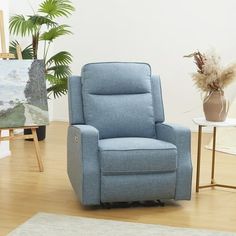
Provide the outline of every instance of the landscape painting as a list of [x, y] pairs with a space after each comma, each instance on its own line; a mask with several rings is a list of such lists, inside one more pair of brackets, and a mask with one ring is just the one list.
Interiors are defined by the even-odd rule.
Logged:
[[45, 71], [44, 66], [44, 62], [41, 60], [0, 60], [0, 128], [10, 128], [32, 126], [39, 126], [48, 124], [48, 111], [47, 96], [46, 85], [44, 77]]

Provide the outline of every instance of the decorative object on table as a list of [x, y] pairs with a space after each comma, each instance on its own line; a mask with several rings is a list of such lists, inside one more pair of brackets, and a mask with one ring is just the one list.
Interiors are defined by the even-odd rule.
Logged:
[[[61, 18], [70, 16], [73, 11], [75, 10], [70, 0], [44, 0], [39, 6], [38, 10], [33, 12], [32, 14], [22, 15], [15, 15], [10, 18], [10, 34], [26, 38], [31, 37], [31, 44], [22, 51], [23, 59], [36, 59], [40, 58], [39, 54], [42, 55], [45, 62], [45, 77], [48, 82], [49, 86], [47, 89], [48, 97], [52, 94], [56, 98], [67, 93], [67, 78], [71, 75], [70, 64], [72, 61], [72, 55], [68, 52], [64, 50], [58, 52], [54, 55], [49, 57], [48, 54], [50, 47], [55, 41], [58, 38], [65, 35], [71, 34], [70, 27], [69, 25], [57, 23], [61, 22]], [[16, 49], [17, 41], [13, 41], [10, 48], [10, 52], [16, 53]], [[39, 141], [45, 139], [45, 127], [40, 127], [41, 130], [37, 130], [37, 133], [44, 131], [42, 137], [39, 137]], [[43, 48], [40, 48], [40, 42], [43, 42]]]
[[[225, 127], [217, 130], [216, 147], [216, 151], [224, 152], [225, 153], [232, 154], [231, 156], [227, 155], [231, 158], [233, 154], [235, 158], [236, 156], [236, 141], [235, 143], [236, 137], [236, 127]], [[230, 108], [228, 114], [229, 117], [236, 117], [236, 99], [231, 103]], [[208, 149], [212, 149], [213, 141], [212, 139], [206, 147]]]
[[41, 60], [2, 60], [0, 63], [0, 128], [7, 128], [22, 127], [33, 126], [48, 125], [48, 111], [47, 98], [46, 85], [44, 77], [44, 62]]
[[198, 69], [197, 72], [192, 75], [194, 81], [196, 86], [204, 93], [203, 108], [206, 120], [219, 122], [225, 120], [227, 115], [229, 105], [224, 95], [224, 88], [230, 84], [236, 77], [236, 65], [234, 64], [224, 68], [220, 65], [220, 58], [213, 53], [202, 53], [198, 51], [184, 57], [193, 57]]

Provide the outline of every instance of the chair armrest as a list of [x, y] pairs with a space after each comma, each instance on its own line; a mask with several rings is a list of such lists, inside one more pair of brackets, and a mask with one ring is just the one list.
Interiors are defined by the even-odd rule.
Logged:
[[156, 131], [157, 139], [163, 140], [164, 141], [169, 142], [173, 144], [177, 147], [178, 155], [179, 158], [182, 158], [190, 156], [191, 152], [191, 134], [190, 129], [187, 128], [179, 125], [173, 124], [162, 123], [160, 124], [156, 124]]
[[93, 205], [100, 204], [100, 169], [98, 157], [98, 147], [99, 133], [97, 129], [89, 125], [72, 125], [68, 128], [67, 151], [67, 168], [69, 177], [73, 187], [82, 204], [85, 205]]
[[156, 124], [156, 129], [157, 139], [172, 143], [177, 147], [178, 158], [177, 163], [177, 178], [176, 183], [175, 200], [187, 200], [191, 199], [192, 172], [191, 149], [191, 133], [189, 129], [178, 125], [172, 124], [168, 124], [162, 123], [164, 124]]

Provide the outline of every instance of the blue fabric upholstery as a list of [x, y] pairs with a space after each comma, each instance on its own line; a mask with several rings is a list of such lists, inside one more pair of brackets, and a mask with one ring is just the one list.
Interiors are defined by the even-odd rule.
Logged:
[[68, 83], [68, 98], [69, 116], [69, 120], [70, 124], [84, 124], [83, 109], [82, 97], [81, 90], [81, 77], [77, 76], [73, 76], [69, 78]]
[[82, 91], [84, 107], [84, 116], [86, 124], [92, 125], [99, 130], [100, 138], [107, 138], [132, 136], [154, 138], [155, 136], [155, 126], [153, 104], [151, 89], [151, 71], [149, 65], [142, 63], [96, 63], [85, 65], [82, 70]]
[[150, 66], [144, 63], [112, 63], [96, 63], [85, 65], [82, 70], [81, 77], [76, 76], [69, 79], [68, 89], [70, 125], [68, 129], [67, 154], [67, 167], [69, 177], [76, 194], [83, 205], [98, 205], [102, 202], [140, 201], [162, 199], [191, 199], [191, 188], [192, 168], [190, 152], [190, 130], [174, 125], [164, 124], [164, 112], [162, 99], [160, 79], [156, 76], [152, 76]]
[[165, 172], [161, 173], [152, 174], [128, 175], [123, 175], [101, 176], [101, 202], [116, 202], [139, 201], [149, 200], [166, 199], [174, 199], [175, 195], [176, 176], [176, 172]]
[[100, 170], [98, 156], [98, 131], [94, 127], [87, 125], [73, 125], [68, 128], [67, 157], [67, 164], [68, 174], [71, 181], [73, 187], [77, 195], [83, 203], [85, 205], [96, 205], [100, 204]]
[[99, 140], [99, 152], [101, 167], [101, 171], [102, 175], [110, 175], [145, 174], [149, 174], [153, 173], [162, 172], [175, 171], [177, 167], [177, 152], [176, 148], [173, 144], [166, 142], [154, 139], [144, 138], [133, 138], [116, 138]]
[[152, 90], [153, 102], [154, 110], [155, 122], [160, 123], [164, 122], [164, 110], [162, 96], [161, 86], [160, 77], [158, 76], [152, 76], [151, 78], [152, 86]]
[[93, 63], [83, 66], [81, 75], [83, 79], [83, 90], [85, 93], [101, 95], [110, 95], [131, 94], [135, 94], [150, 93], [151, 89], [150, 82], [151, 73], [151, 69], [149, 65], [145, 63], [125, 63], [115, 62], [113, 63]]
[[191, 135], [190, 130], [184, 127], [178, 125], [172, 124], [157, 124], [156, 126], [157, 134], [157, 138], [164, 141], [169, 142], [173, 144], [177, 147], [178, 155], [178, 161], [176, 189], [175, 198], [176, 200], [181, 199], [185, 199], [187, 200], [191, 198], [192, 171], [191, 152]]

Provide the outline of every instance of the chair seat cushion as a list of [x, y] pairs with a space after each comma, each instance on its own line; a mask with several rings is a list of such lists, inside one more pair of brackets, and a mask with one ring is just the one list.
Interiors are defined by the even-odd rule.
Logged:
[[145, 174], [145, 173], [149, 174], [159, 172], [165, 172], [172, 171], [176, 170], [177, 166], [177, 151], [176, 146], [170, 143], [155, 139], [148, 138], [128, 137], [123, 138], [117, 138], [105, 139], [99, 140], [99, 154], [101, 166], [101, 171], [102, 175], [106, 175]]

